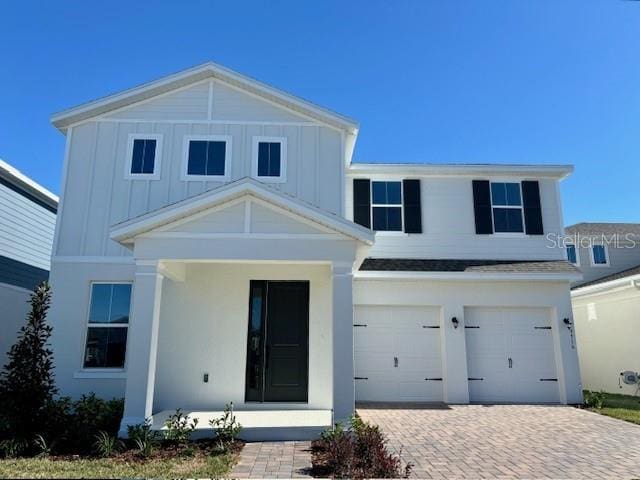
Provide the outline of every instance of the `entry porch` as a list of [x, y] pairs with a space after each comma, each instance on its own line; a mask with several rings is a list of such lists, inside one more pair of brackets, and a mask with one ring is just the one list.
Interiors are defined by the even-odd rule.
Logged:
[[151, 420], [153, 429], [162, 429], [168, 416], [178, 408], [199, 419], [198, 435], [206, 434], [211, 418], [220, 416], [225, 404], [232, 402], [238, 420], [243, 426], [243, 439], [299, 439], [311, 437], [335, 421], [346, 420], [354, 411], [352, 270], [361, 249], [374, 242], [370, 231], [279, 193], [252, 180], [244, 180], [192, 198], [113, 227], [111, 237], [133, 249], [136, 265], [127, 350], [125, 410], [119, 434], [126, 436], [128, 426]]

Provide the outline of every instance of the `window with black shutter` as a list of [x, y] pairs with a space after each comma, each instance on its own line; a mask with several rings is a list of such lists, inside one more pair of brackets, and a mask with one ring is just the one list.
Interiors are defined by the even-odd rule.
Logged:
[[421, 199], [420, 183], [420, 179], [405, 179], [403, 182], [403, 195], [404, 217], [404, 229], [405, 233], [422, 233]]

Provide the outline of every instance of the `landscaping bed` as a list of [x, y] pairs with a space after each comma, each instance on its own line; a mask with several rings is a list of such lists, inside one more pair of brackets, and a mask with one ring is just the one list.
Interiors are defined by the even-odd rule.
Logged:
[[640, 396], [635, 396], [618, 394], [614, 394], [602, 392], [589, 392], [585, 391], [585, 407], [591, 411], [614, 418], [626, 421], [640, 425]]
[[44, 458], [21, 458], [0, 460], [0, 477], [5, 478], [123, 478], [127, 477], [204, 478], [215, 478], [227, 475], [235, 463], [243, 446], [242, 442], [235, 441], [223, 451], [219, 451], [218, 442], [213, 440], [191, 442], [183, 446], [159, 447], [147, 457], [141, 457], [137, 451], [130, 450], [114, 453], [108, 458], [97, 458], [73, 456], [52, 456]]

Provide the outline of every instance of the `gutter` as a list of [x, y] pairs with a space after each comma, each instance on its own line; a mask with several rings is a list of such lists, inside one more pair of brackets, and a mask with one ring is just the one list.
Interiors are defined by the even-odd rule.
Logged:
[[616, 289], [635, 288], [640, 290], [640, 274], [630, 276], [590, 286], [581, 287], [571, 291], [571, 298], [577, 298], [593, 294], [606, 292], [610, 290]]
[[583, 275], [576, 273], [556, 273], [492, 272], [409, 272], [387, 271], [356, 271], [353, 276], [355, 280], [394, 281], [421, 281], [425, 280], [452, 281], [498, 281], [502, 282], [519, 281], [562, 282], [573, 282], [581, 279]]

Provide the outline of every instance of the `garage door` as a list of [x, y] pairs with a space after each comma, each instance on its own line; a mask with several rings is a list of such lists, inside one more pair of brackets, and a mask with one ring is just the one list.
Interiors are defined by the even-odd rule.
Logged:
[[354, 318], [354, 352], [356, 384], [356, 401], [442, 402], [442, 369], [440, 347], [439, 309], [435, 307], [391, 306], [356, 306]]
[[465, 308], [465, 325], [470, 401], [481, 402], [554, 403], [559, 402], [559, 394], [549, 309], [540, 308], [482, 308]]

